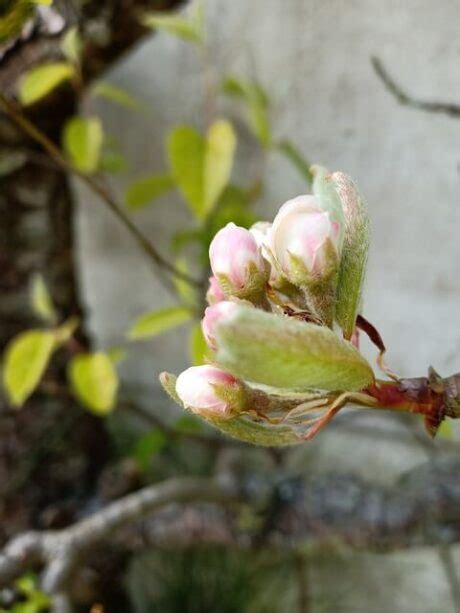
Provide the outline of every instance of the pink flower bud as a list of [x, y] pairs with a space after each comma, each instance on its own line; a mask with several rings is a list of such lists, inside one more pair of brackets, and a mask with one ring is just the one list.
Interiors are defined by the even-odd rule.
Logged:
[[210, 246], [209, 252], [212, 271], [217, 278], [221, 287], [227, 295], [234, 295], [240, 297], [249, 297], [255, 292], [259, 291], [265, 282], [267, 276], [265, 263], [262, 257], [260, 250], [254, 237], [248, 230], [237, 226], [233, 223], [229, 223], [216, 234]]
[[209, 285], [207, 293], [206, 292], [206, 297], [208, 304], [212, 305], [217, 303], [226, 299], [226, 297], [220, 285], [218, 279], [214, 276], [209, 277]]
[[224, 300], [205, 309], [205, 315], [201, 322], [203, 334], [208, 345], [211, 349], [216, 350], [217, 346], [215, 336], [216, 327], [220, 321], [229, 317], [238, 309], [238, 305], [234, 302]]
[[208, 365], [202, 365], [189, 368], [180, 374], [176, 383], [176, 392], [185, 407], [198, 414], [205, 416], [227, 419], [240, 411], [243, 405], [244, 395], [243, 385], [232, 375], [216, 367]]
[[311, 195], [300, 196], [285, 203], [280, 209], [274, 220], [270, 235], [270, 246], [273, 254], [282, 271], [291, 282], [297, 285], [304, 286], [328, 277], [337, 270], [339, 259], [340, 237], [340, 228], [338, 222], [332, 222], [328, 212], [322, 210], [317, 199]]

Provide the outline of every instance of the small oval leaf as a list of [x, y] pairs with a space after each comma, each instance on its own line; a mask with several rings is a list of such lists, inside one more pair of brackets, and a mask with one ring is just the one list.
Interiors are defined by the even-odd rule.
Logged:
[[56, 62], [42, 65], [34, 68], [25, 73], [20, 85], [19, 92], [19, 100], [24, 105], [29, 105], [38, 101], [44, 97], [63, 82], [73, 77], [74, 69], [72, 65], [66, 62]]
[[75, 394], [82, 404], [95, 414], [103, 416], [109, 413], [113, 408], [116, 400], [116, 396], [118, 388], [118, 377], [112, 361], [107, 354], [100, 352], [94, 353], [80, 354], [73, 358], [69, 366], [69, 377], [72, 388]]
[[133, 340], [151, 338], [189, 321], [192, 317], [190, 310], [184, 307], [171, 307], [150, 312], [141, 316], [135, 321], [128, 334], [128, 337]]
[[204, 189], [203, 172], [206, 147], [205, 139], [191, 126], [179, 126], [172, 131], [168, 138], [167, 143], [168, 156], [172, 174], [185, 200], [194, 214], [199, 219], [203, 219], [205, 215], [204, 198]]
[[232, 126], [227, 120], [218, 120], [209, 127], [206, 142], [206, 150], [204, 164], [204, 208], [205, 214], [209, 214], [213, 209], [222, 193], [229, 181], [231, 173], [236, 145], [236, 136]]
[[168, 175], [150, 175], [139, 179], [132, 183], [127, 189], [125, 198], [127, 207], [133, 210], [137, 210], [143, 208], [154, 200], [174, 187], [174, 180]]
[[55, 346], [55, 336], [52, 331], [30, 330], [20, 334], [11, 340], [5, 352], [3, 378], [4, 385], [11, 403], [17, 407], [21, 407], [37, 386], [48, 364]]
[[57, 315], [49, 292], [42, 275], [37, 274], [32, 278], [31, 287], [31, 299], [32, 307], [35, 313], [46, 322], [51, 323], [55, 323], [57, 319]]
[[298, 321], [288, 317], [264, 312], [260, 310], [240, 305], [232, 316], [222, 321], [217, 327], [216, 334], [218, 350], [216, 357], [217, 363], [235, 375], [250, 382], [276, 387], [297, 390], [315, 389], [352, 391], [363, 389], [374, 380], [373, 370], [363, 356], [348, 342], [341, 339], [328, 328]]
[[103, 141], [103, 130], [102, 125], [99, 119], [95, 117], [90, 118], [74, 117], [67, 122], [64, 129], [63, 140], [64, 149], [67, 155], [75, 167], [81, 172], [87, 174], [93, 173], [98, 169]]

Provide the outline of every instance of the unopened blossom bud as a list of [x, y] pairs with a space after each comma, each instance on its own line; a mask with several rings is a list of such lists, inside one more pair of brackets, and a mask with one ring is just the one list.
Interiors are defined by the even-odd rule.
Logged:
[[208, 304], [212, 305], [217, 303], [226, 299], [226, 297], [220, 285], [218, 279], [214, 276], [209, 277], [209, 285], [208, 290], [206, 294], [206, 299]]
[[322, 209], [316, 197], [311, 195], [305, 195], [290, 200], [281, 207], [274, 220], [270, 234], [270, 246], [273, 254], [284, 275], [294, 284], [304, 288], [328, 279], [337, 272], [340, 254], [340, 239], [341, 229], [338, 223], [331, 221], [330, 214]]
[[229, 419], [243, 410], [245, 393], [243, 384], [230, 374], [216, 367], [208, 365], [202, 365], [189, 368], [180, 374], [176, 383], [176, 393], [186, 408], [197, 414], [201, 414], [207, 417], [222, 419]]
[[204, 317], [201, 323], [204, 337], [208, 345], [211, 349], [216, 350], [217, 346], [215, 336], [215, 330], [220, 321], [224, 320], [230, 316], [238, 310], [238, 306], [235, 302], [224, 300], [206, 308]]
[[255, 238], [249, 231], [230, 222], [216, 234], [210, 246], [209, 253], [212, 270], [225, 294], [242, 298], [250, 298], [261, 291], [267, 279], [267, 268]]

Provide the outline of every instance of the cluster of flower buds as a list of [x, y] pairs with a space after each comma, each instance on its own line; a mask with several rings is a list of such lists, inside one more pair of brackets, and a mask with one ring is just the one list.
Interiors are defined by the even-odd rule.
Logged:
[[[323, 169], [314, 167], [315, 181], [312, 195], [302, 195], [288, 201], [281, 206], [272, 223], [260, 221], [248, 230], [231, 223], [218, 231], [211, 243], [209, 253], [212, 273], [207, 294], [208, 305], [202, 323], [203, 336], [212, 353], [219, 350], [216, 331], [221, 322], [233, 317], [241, 304], [273, 313], [281, 317], [288, 316], [332, 329], [336, 322], [342, 327], [344, 335], [349, 341], [354, 331], [363, 275], [359, 270], [359, 281], [352, 290], [356, 295], [341, 310], [352, 323], [351, 331], [345, 329], [337, 315], [337, 296], [347, 294], [343, 287], [339, 288], [347, 243], [351, 244], [347, 233], [353, 232], [353, 219], [348, 219], [359, 207], [353, 207], [353, 199], [358, 200], [358, 194], [349, 183], [346, 190], [334, 180], [334, 176]], [[175, 392], [184, 406], [201, 415], [226, 420], [246, 410], [251, 386], [221, 369], [218, 364], [189, 368], [178, 377]]]

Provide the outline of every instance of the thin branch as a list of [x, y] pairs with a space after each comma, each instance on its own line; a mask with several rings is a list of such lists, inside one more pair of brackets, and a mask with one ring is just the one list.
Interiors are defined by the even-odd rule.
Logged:
[[68, 528], [56, 531], [30, 532], [16, 537], [8, 544], [0, 555], [0, 585], [7, 585], [22, 574], [29, 568], [39, 565], [45, 566], [42, 578], [43, 589], [48, 593], [54, 595], [61, 595], [67, 591], [71, 578], [80, 559], [90, 547], [114, 535], [121, 527], [137, 521], [160, 508], [171, 503], [187, 503], [195, 500], [226, 504], [238, 498], [238, 492], [229, 480], [222, 482], [216, 480], [203, 478], [184, 478], [170, 480], [147, 487], [109, 505], [102, 510]]
[[98, 196], [105, 205], [115, 216], [137, 242], [140, 247], [157, 268], [164, 270], [194, 287], [201, 288], [201, 283], [189, 275], [179, 270], [160, 254], [155, 247], [124, 212], [108, 189], [95, 178], [81, 172], [68, 162], [54, 142], [28, 119], [15, 104], [0, 92], [0, 105], [17, 126], [34, 141], [39, 144], [58, 165], [63, 170], [78, 177], [90, 190]]
[[452, 546], [448, 545], [441, 545], [438, 549], [439, 556], [445, 572], [446, 578], [449, 584], [451, 593], [452, 601], [455, 613], [460, 613], [460, 584], [455, 561], [452, 552]]
[[409, 96], [392, 77], [388, 72], [380, 59], [376, 57], [372, 57], [371, 59], [374, 70], [386, 88], [397, 100], [402, 105], [428, 112], [442, 114], [452, 117], [460, 117], [460, 105], [455, 103], [431, 102], [422, 100]]

